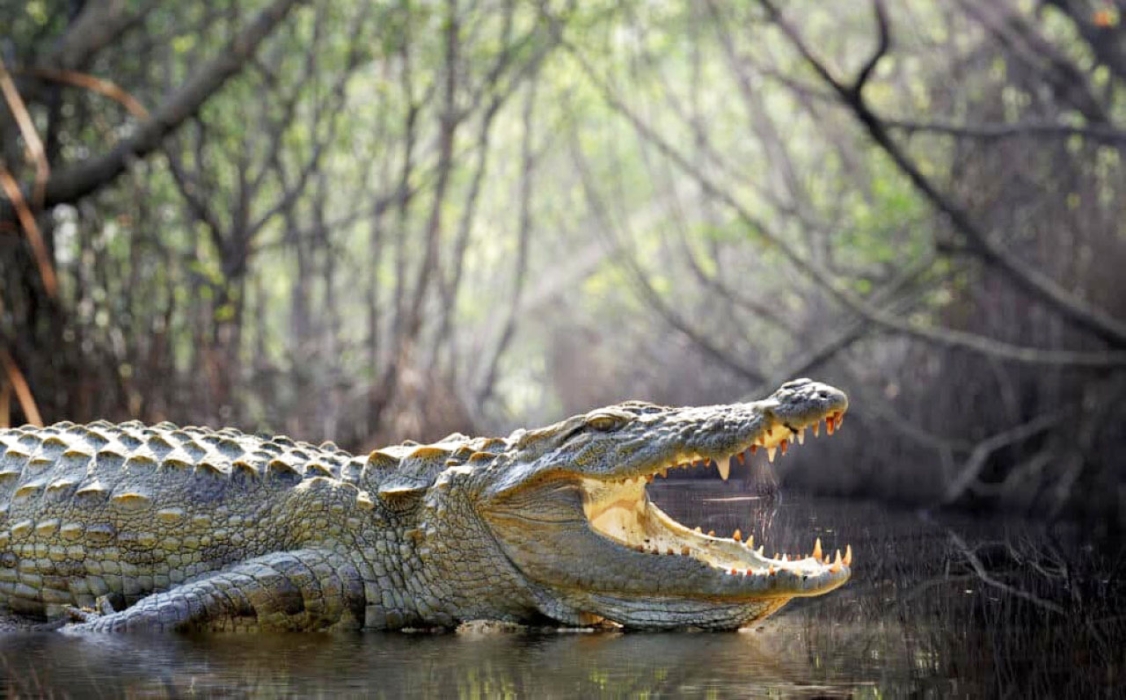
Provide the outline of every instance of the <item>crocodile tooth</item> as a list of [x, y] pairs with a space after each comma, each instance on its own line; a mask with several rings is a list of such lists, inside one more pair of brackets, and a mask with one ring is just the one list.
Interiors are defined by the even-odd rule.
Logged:
[[835, 425], [837, 430], [839, 430], [843, 423], [844, 413], [839, 412], [836, 414], [836, 418]]
[[815, 437], [819, 437], [820, 427], [820, 421], [813, 423], [812, 429]]
[[783, 439], [780, 443], [781, 452], [783, 456], [787, 453], [789, 443], [787, 439]]
[[702, 528], [699, 526], [698, 526], [693, 530], [698, 534], [702, 534]]
[[756, 551], [755, 549], [756, 553], [759, 557], [764, 557], [764, 546], [760, 545], [758, 549]]
[[740, 529], [736, 529], [732, 535], [732, 539], [737, 542], [738, 542], [742, 541], [742, 537]]
[[723, 481], [727, 481], [730, 475], [730, 462], [726, 459], [721, 458], [716, 460], [716, 466], [720, 476]]
[[752, 455], [756, 454], [760, 446], [756, 443], [750, 447], [750, 451]]
[[745, 451], [739, 451], [735, 456], [740, 465], [745, 464], [746, 456]]
[[715, 537], [715, 531], [713, 530], [709, 530], [707, 534], [708, 537]]
[[815, 559], [819, 561], [823, 558], [822, 547], [821, 541], [819, 537], [816, 538], [814, 548], [811, 556]]
[[835, 426], [835, 421], [833, 416], [826, 417], [826, 427], [828, 435], [833, 435]]
[[768, 447], [767, 450], [769, 463], [773, 463], [774, 461], [777, 448], [775, 447]]
[[753, 534], [749, 535], [748, 535], [747, 539], [746, 546], [750, 548], [753, 548], [754, 543], [754, 539]]
[[803, 428], [798, 430], [795, 434], [799, 445], [804, 445], [805, 433], [805, 429]]
[[851, 544], [846, 545], [846, 551], [843, 560], [844, 566], [851, 566], [852, 560], [852, 555]]

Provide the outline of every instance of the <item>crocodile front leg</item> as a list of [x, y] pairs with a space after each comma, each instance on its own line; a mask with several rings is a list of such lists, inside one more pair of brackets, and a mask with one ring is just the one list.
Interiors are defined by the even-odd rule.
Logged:
[[363, 581], [358, 571], [346, 558], [329, 551], [309, 549], [265, 555], [200, 577], [169, 590], [149, 596], [126, 610], [106, 615], [76, 612], [84, 622], [67, 626], [64, 630], [102, 632], [143, 630], [208, 631], [278, 630], [305, 631], [360, 628], [364, 622], [365, 600]]

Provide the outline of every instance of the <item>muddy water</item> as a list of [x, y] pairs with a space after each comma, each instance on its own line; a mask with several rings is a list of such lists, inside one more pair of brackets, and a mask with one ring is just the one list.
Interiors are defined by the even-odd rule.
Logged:
[[705, 488], [668, 484], [653, 488], [655, 499], [682, 522], [727, 534], [737, 527], [774, 551], [806, 552], [817, 534], [827, 549], [851, 542], [857, 558], [854, 578], [846, 587], [824, 598], [794, 603], [758, 627], [737, 633], [648, 633], [467, 630], [456, 634], [388, 634], [237, 636], [113, 636], [82, 638], [22, 631], [0, 634], [0, 696], [111, 697], [253, 696], [490, 697], [688, 696], [693, 697], [783, 696], [814, 697], [1113, 697], [1126, 693], [1126, 553], [1120, 541], [1092, 538], [1079, 525], [1043, 530], [1022, 522], [928, 516], [865, 504], [795, 498], [760, 500], [730, 485]]

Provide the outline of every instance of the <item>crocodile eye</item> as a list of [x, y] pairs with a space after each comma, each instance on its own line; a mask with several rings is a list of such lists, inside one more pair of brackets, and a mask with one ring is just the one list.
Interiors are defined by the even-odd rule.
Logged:
[[586, 419], [586, 426], [594, 430], [602, 432], [610, 432], [616, 430], [624, 425], [629, 420], [624, 416], [603, 413], [591, 416]]

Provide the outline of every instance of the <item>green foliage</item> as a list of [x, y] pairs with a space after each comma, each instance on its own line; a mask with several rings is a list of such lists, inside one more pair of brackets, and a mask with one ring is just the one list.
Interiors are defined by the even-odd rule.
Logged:
[[[35, 378], [95, 376], [107, 386], [98, 405], [53, 385], [42, 391], [58, 409], [219, 421], [340, 437], [359, 445], [401, 416], [404, 425], [463, 429], [468, 415], [482, 423], [533, 422], [630, 394], [678, 402], [739, 398], [762, 377], [784, 369], [853, 316], [825, 286], [877, 301], [904, 270], [933, 256], [935, 261], [900, 292], [898, 317], [931, 329], [951, 328], [1043, 347], [1087, 346], [1057, 335], [1060, 318], [1028, 314], [952, 225], [872, 138], [758, 3], [481, 0], [477, 2], [302, 2], [205, 105], [150, 154], [76, 206], [45, 217], [60, 275], [62, 332], [38, 339], [29, 357], [59, 357], [66, 346], [70, 365], [38, 367]], [[1004, 43], [973, 13], [949, 4], [912, 0], [886, 4], [894, 40], [862, 92], [867, 105], [882, 118], [920, 124], [1057, 124], [1115, 130], [1126, 115], [1125, 78], [1098, 54], [1064, 6], [1019, 7], [1006, 32], [1030, 31], [1026, 43]], [[1106, 268], [1123, 236], [1121, 143], [1083, 135], [981, 139], [901, 125], [887, 130], [924, 179], [1022, 260], [1106, 308], [1116, 308], [1116, 274]], [[152, 111], [218, 57], [267, 2], [131, 2], [121, 6], [140, 15], [79, 70], [115, 84]], [[72, 86], [37, 85], [20, 77], [34, 119], [50, 136], [52, 173], [89, 162], [135, 132], [140, 122], [111, 98]], [[876, 43], [870, 5], [797, 0], [778, 4], [813, 54], [841, 81], [856, 75]], [[19, 70], [44, 62], [72, 25], [72, 3], [0, 0], [6, 66]], [[26, 253], [12, 245], [0, 252], [5, 282], [3, 340], [52, 322], [33, 315]], [[16, 130], [2, 121], [0, 152], [22, 183], [35, 181]], [[870, 341], [874, 349], [931, 371], [945, 355]], [[456, 418], [421, 414], [463, 401]], [[1003, 325], [1024, 315], [1040, 324], [1030, 330]]]

